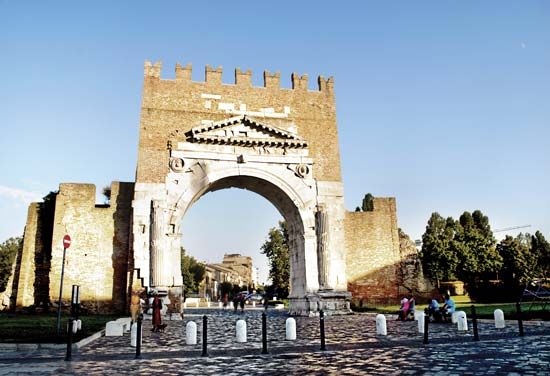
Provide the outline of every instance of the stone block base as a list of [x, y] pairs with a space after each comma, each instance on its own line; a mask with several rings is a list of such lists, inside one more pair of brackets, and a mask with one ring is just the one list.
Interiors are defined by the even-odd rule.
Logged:
[[325, 315], [338, 315], [351, 314], [350, 303], [351, 297], [351, 293], [344, 291], [320, 291], [316, 293], [307, 295], [303, 298], [289, 298], [289, 314], [295, 316], [318, 316], [321, 309], [324, 311]]

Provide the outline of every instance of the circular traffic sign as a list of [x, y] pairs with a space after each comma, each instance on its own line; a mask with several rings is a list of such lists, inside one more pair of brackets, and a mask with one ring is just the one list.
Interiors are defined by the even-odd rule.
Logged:
[[69, 235], [65, 235], [63, 238], [63, 243], [64, 249], [66, 249], [70, 247], [71, 243], [71, 237]]

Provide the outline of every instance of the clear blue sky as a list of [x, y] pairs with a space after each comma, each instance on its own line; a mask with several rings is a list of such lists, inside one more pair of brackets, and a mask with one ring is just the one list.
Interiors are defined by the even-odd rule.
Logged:
[[[90, 182], [102, 187], [112, 180], [133, 181], [135, 170], [144, 59], [164, 61], [163, 77], [173, 77], [175, 63], [193, 63], [195, 80], [204, 80], [204, 64], [224, 66], [224, 82], [232, 82], [234, 67], [251, 68], [259, 86], [263, 69], [281, 72], [283, 86], [290, 86], [291, 71], [334, 77], [346, 205], [352, 211], [366, 193], [397, 197], [399, 225], [414, 238], [420, 238], [431, 211], [456, 217], [463, 211], [480, 209], [489, 216], [493, 228], [530, 224], [550, 238], [550, 5], [549, 1], [438, 1], [276, 2], [209, 2], [199, 5], [178, 1], [105, 1], [81, 2], [0, 0], [0, 240], [23, 233], [27, 202], [57, 188], [60, 182]], [[279, 215], [269, 202], [249, 192], [231, 190], [205, 195], [184, 220], [185, 245], [193, 255], [213, 261], [227, 252], [239, 251], [256, 257], [269, 227], [276, 225]]]

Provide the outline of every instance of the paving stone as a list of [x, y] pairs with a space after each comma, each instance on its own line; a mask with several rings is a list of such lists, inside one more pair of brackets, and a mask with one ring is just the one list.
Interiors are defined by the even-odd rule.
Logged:
[[[422, 335], [416, 333], [416, 322], [395, 322], [395, 316], [387, 315], [388, 336], [375, 336], [375, 314], [359, 314], [348, 316], [332, 316], [325, 319], [327, 351], [320, 351], [319, 324], [318, 318], [296, 317], [297, 341], [285, 341], [285, 321], [287, 317], [284, 313], [268, 311], [268, 355], [261, 355], [261, 311], [249, 311], [242, 314], [216, 310], [188, 310], [183, 320], [167, 322], [165, 333], [151, 333], [151, 321], [145, 321], [141, 361], [134, 359], [135, 349], [131, 347], [129, 333], [119, 337], [102, 337], [73, 353], [73, 362], [63, 362], [64, 350], [51, 349], [26, 353], [0, 353], [0, 375], [16, 374], [84, 374], [88, 376], [149, 373], [156, 369], [167, 375], [186, 373], [190, 375], [309, 374], [349, 375], [362, 374], [472, 374], [550, 374], [550, 325], [525, 322], [525, 337], [519, 337], [517, 327], [510, 323], [503, 329], [495, 329], [492, 320], [479, 320], [480, 342], [474, 342], [470, 331], [466, 335], [458, 331], [455, 325], [446, 324], [430, 325], [430, 344], [422, 345]], [[235, 324], [238, 319], [246, 319], [249, 343], [235, 343]], [[208, 344], [209, 358], [201, 357], [202, 314], [208, 314]], [[185, 326], [189, 319], [197, 323], [197, 345], [185, 345]]]

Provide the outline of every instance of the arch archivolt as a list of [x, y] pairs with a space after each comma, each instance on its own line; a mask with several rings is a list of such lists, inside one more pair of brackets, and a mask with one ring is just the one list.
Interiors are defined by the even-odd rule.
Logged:
[[[275, 206], [286, 221], [289, 237], [291, 271], [290, 290], [291, 312], [299, 314], [308, 314], [322, 307], [326, 308], [335, 301], [343, 302], [347, 295], [334, 295], [335, 293], [346, 294], [345, 261], [343, 234], [343, 192], [341, 183], [317, 181], [313, 176], [313, 160], [308, 157], [307, 144], [302, 140], [289, 134], [283, 144], [307, 148], [286, 150], [271, 153], [264, 147], [260, 152], [252, 147], [203, 144], [203, 138], [210, 142], [220, 142], [219, 135], [200, 136], [206, 131], [198, 129], [197, 143], [183, 142], [170, 152], [167, 175], [164, 183], [136, 183], [133, 207], [134, 262], [147, 286], [170, 289], [183, 284], [178, 261], [181, 257], [181, 240], [185, 233], [180, 227], [184, 216], [192, 205], [207, 193], [228, 188], [237, 188], [249, 190], [263, 196]], [[239, 139], [240, 144], [249, 142]]]
[[[186, 235], [179, 228], [185, 214], [192, 205], [208, 192], [229, 188], [237, 188], [246, 189], [261, 195], [274, 205], [286, 221], [289, 234], [289, 242], [291, 265], [291, 296], [301, 296], [307, 293], [312, 293], [318, 290], [318, 277], [316, 248], [315, 223], [316, 197], [315, 181], [311, 178], [307, 181], [296, 175], [285, 165], [261, 163], [249, 163], [245, 165], [236, 163], [231, 166], [221, 161], [195, 160], [187, 159], [187, 162], [196, 167], [184, 177], [179, 173], [172, 173], [167, 176], [167, 198], [166, 206], [168, 213], [171, 232], [173, 231], [171, 245], [175, 252], [181, 241], [181, 237]], [[183, 178], [184, 184], [180, 184]]]

